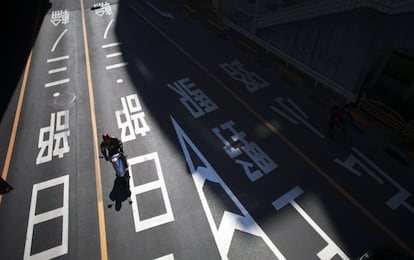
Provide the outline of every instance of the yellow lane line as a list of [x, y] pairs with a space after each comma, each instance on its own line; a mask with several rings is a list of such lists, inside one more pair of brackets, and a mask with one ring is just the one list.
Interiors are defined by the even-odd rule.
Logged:
[[168, 41], [173, 45], [215, 81], [225, 90], [239, 102], [268, 128], [279, 137], [295, 152], [329, 183], [340, 193], [346, 198], [386, 234], [410, 254], [414, 257], [414, 250], [410, 247], [388, 228], [378, 219], [371, 213], [349, 193], [337, 183], [315, 163], [271, 124], [228, 87], [219, 79], [210, 72], [199, 62], [173, 40], [139, 12], [135, 8], [131, 6], [134, 12], [150, 25]]
[[[10, 138], [7, 152], [4, 165], [1, 176], [3, 180], [7, 180], [8, 173], [10, 165], [13, 150], [15, 142], [16, 134], [18, 128], [21, 111], [24, 98], [24, 96], [27, 84], [28, 75], [29, 73], [32, 56], [32, 52], [31, 50], [28, 59], [26, 63], [23, 79], [19, 96], [15, 115]], [[0, 204], [2, 200], [2, 195], [0, 195]]]
[[303, 84], [305, 81], [300, 75], [289, 69], [281, 65], [277, 65], [278, 68], [284, 72], [286, 76], [290, 78], [290, 79], [298, 84]]
[[351, 112], [352, 114], [353, 119], [355, 119], [359, 123], [365, 127], [369, 127], [370, 125], [371, 124], [356, 112]]
[[92, 130], [94, 150], [94, 163], [95, 167], [96, 187], [97, 193], [98, 213], [100, 238], [101, 260], [108, 260], [107, 249], [106, 231], [105, 224], [104, 207], [103, 202], [102, 189], [99, 156], [98, 143], [98, 139], [96, 129], [97, 129], [96, 122], [95, 105], [94, 97], [90, 63], [89, 54], [86, 26], [83, 0], [80, 0], [81, 7], [82, 23], [84, 43], [86, 68], [88, 88], [89, 94], [90, 107]]

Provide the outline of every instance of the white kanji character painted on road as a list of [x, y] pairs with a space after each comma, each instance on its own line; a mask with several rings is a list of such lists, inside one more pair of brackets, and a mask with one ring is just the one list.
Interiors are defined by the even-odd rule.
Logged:
[[56, 26], [60, 24], [60, 23], [64, 24], [68, 24], [69, 22], [69, 13], [66, 9], [64, 10], [52, 11], [51, 20], [50, 20], [53, 25]]
[[223, 130], [227, 130], [231, 132], [229, 139], [231, 139], [231, 144], [220, 132], [222, 131], [217, 127], [212, 129], [213, 133], [226, 145], [223, 148], [225, 152], [229, 155], [229, 157], [233, 159], [238, 156], [242, 154], [240, 147], [248, 143], [245, 139], [246, 135], [243, 131], [238, 132], [234, 127], [235, 123], [232, 121], [228, 121], [220, 125], [220, 127]]
[[98, 3], [95, 3], [93, 6], [94, 10], [95, 8], [95, 13], [100, 16], [107, 15], [112, 15], [112, 10], [111, 5], [107, 2], [102, 2]]
[[55, 143], [53, 152], [53, 156], [58, 156], [59, 158], [63, 158], [64, 154], [66, 153], [70, 150], [68, 142], [68, 136], [70, 135], [69, 126], [69, 112], [70, 111], [66, 110], [65, 111], [61, 111], [57, 113], [56, 130], [54, 137]]
[[217, 109], [218, 109], [217, 105], [201, 90], [197, 88], [195, 84], [191, 82], [189, 78], [184, 78], [167, 85], [167, 86], [181, 96], [180, 100], [181, 102], [193, 116], [195, 119], [202, 116]]
[[257, 74], [253, 72], [250, 72], [245, 69], [244, 70], [244, 65], [237, 60], [235, 60], [230, 63], [224, 63], [219, 65], [219, 67], [229, 74], [233, 79], [239, 81], [243, 82], [247, 90], [252, 93], [257, 91], [265, 87], [269, 86], [269, 83], [262, 78]]
[[137, 94], [133, 94], [126, 97], [122, 97], [121, 101], [123, 109], [115, 112], [118, 128], [122, 129], [121, 130], [121, 138], [122, 142], [130, 141], [136, 139], [136, 135], [146, 136], [144, 135], [151, 130], [145, 120], [145, 114], [142, 110]]
[[[233, 159], [240, 156], [244, 153], [255, 163], [245, 161], [239, 158], [235, 160], [235, 163], [240, 164], [243, 168], [245, 172], [249, 179], [253, 182], [260, 178], [265, 174], [269, 173], [278, 167], [278, 165], [254, 142], [249, 142], [245, 139], [246, 137], [246, 133], [242, 131], [237, 131], [234, 126], [235, 126], [234, 121], [228, 121], [225, 123], [220, 125], [221, 130], [217, 127], [212, 129], [213, 133], [222, 141], [225, 146], [223, 148], [226, 153]], [[226, 135], [221, 134], [226, 131]]]
[[276, 163], [254, 142], [250, 142], [242, 147], [241, 148], [245, 154], [247, 154], [250, 159], [266, 174], [270, 172], [278, 167]]
[[69, 110], [64, 110], [56, 113], [52, 113], [50, 119], [50, 126], [41, 128], [39, 132], [38, 147], [40, 150], [36, 160], [36, 164], [44, 163], [52, 160], [53, 156], [58, 156], [59, 158], [63, 158], [64, 154], [69, 152], [70, 148], [68, 138], [70, 136], [69, 123]]

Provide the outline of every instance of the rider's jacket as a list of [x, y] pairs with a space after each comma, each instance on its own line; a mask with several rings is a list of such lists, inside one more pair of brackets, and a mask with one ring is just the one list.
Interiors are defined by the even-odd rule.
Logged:
[[122, 151], [123, 147], [122, 143], [119, 139], [114, 137], [110, 137], [108, 140], [104, 140], [101, 144], [101, 152], [106, 159], [119, 152]]

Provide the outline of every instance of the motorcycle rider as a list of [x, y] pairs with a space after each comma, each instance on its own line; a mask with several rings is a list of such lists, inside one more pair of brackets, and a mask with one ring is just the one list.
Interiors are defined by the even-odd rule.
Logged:
[[342, 128], [343, 131], [345, 131], [344, 126], [345, 122], [352, 123], [353, 119], [351, 109], [353, 107], [353, 103], [346, 103], [345, 105], [341, 106], [335, 106], [331, 108], [330, 122], [328, 131], [331, 136], [334, 129], [334, 128], [338, 128], [336, 129]]
[[121, 157], [124, 164], [127, 169], [128, 165], [124, 154], [123, 153], [123, 144], [118, 138], [110, 136], [108, 133], [103, 133], [102, 138], [104, 139], [101, 143], [101, 152], [103, 155], [106, 161], [108, 161], [113, 155], [117, 153], [121, 153]]

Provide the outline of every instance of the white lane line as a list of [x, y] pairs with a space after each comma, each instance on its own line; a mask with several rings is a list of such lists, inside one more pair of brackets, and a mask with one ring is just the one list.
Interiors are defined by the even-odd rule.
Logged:
[[105, 30], [104, 37], [104, 39], [107, 39], [108, 32], [110, 27], [112, 24], [114, 20], [115, 19], [111, 19], [111, 20]]
[[67, 78], [67, 79], [60, 80], [58, 81], [50, 82], [45, 84], [45, 87], [50, 87], [59, 85], [67, 83], [71, 82], [69, 81], [71, 80]]
[[121, 56], [123, 54], [120, 52], [115, 52], [117, 53], [113, 53], [106, 55], [106, 58], [110, 58], [118, 56]]
[[[158, 152], [147, 154], [129, 159], [128, 160], [130, 176], [130, 185], [133, 216], [134, 217], [135, 231], [138, 232], [145, 230], [168, 223], [174, 221], [174, 217], [166, 186], [164, 179], [160, 161], [159, 162]], [[153, 190], [160, 190], [162, 194], [163, 202], [166, 212], [157, 216], [145, 219], [140, 219], [139, 208], [137, 201], [137, 195], [145, 193]], [[157, 174], [158, 180], [135, 186], [133, 177], [132, 166], [138, 164], [143, 163], [149, 161], [153, 161]]]
[[293, 107], [305, 118], [307, 119], [309, 118], [305, 112], [293, 101], [289, 98], [287, 98], [287, 100], [291, 105]]
[[60, 67], [62, 68], [52, 69], [47, 72], [49, 73], [47, 74], [52, 74], [64, 71], [68, 70], [67, 69], [67, 67]]
[[405, 190], [403, 187], [383, 171], [375, 164], [358, 150], [357, 148], [353, 147], [352, 146], [352, 150], [359, 156], [363, 159], [365, 160], [368, 165], [379, 173], [389, 182], [393, 185], [400, 190]]
[[[67, 254], [68, 250], [69, 208], [69, 175], [65, 175], [57, 178], [33, 185], [28, 224], [27, 229], [26, 240], [23, 259], [27, 260], [38, 259], [52, 259]], [[62, 217], [62, 225], [61, 244], [38, 253], [31, 255], [34, 226], [37, 224], [43, 223], [51, 219], [59, 218]], [[55, 186], [62, 185], [63, 183], [63, 199], [61, 207], [38, 214], [36, 214], [36, 209], [38, 201], [38, 192]]]
[[67, 56], [56, 57], [56, 58], [47, 59], [47, 63], [55, 62], [57, 61], [69, 59], [69, 55], [65, 55]]
[[[388, 175], [382, 170], [373, 162], [360, 152], [357, 148], [353, 147], [352, 146], [352, 150], [359, 156], [364, 159], [369, 166], [374, 169], [379, 173], [390, 183], [398, 189], [399, 191], [390, 198], [386, 203], [388, 206], [394, 210], [398, 208], [401, 204], [407, 207], [407, 209], [414, 213], [413, 207], [409, 205], [406, 201], [411, 195], [412, 194], [408, 191], [392, 178]], [[375, 173], [374, 175], [373, 173], [372, 177], [376, 177]]]
[[57, 45], [60, 41], [61, 39], [68, 30], [69, 29], [65, 29], [58, 38], [54, 44], [51, 50], [51, 52], [54, 52]]
[[326, 259], [326, 260], [334, 258], [337, 254], [339, 256], [343, 259], [350, 259], [335, 243], [319, 226], [295, 201], [290, 201], [291, 204], [297, 211], [320, 236], [326, 241], [328, 245], [324, 248], [317, 254], [320, 259]]
[[121, 45], [121, 42], [117, 42], [115, 43], [107, 44], [100, 46], [103, 48], [108, 48], [117, 46]]
[[174, 260], [174, 256], [172, 253], [155, 259], [152, 260]]
[[410, 212], [414, 214], [414, 207], [410, 205], [406, 202], [403, 202], [402, 205], [406, 207]]
[[317, 253], [319, 259], [326, 260], [332, 259], [336, 256], [338, 256], [342, 259], [346, 259], [346, 260], [350, 259], [335, 243], [320, 227], [296, 202], [295, 199], [302, 195], [305, 192], [298, 186], [297, 186], [291, 190], [275, 200], [272, 204], [278, 211], [289, 204], [294, 207], [294, 208], [306, 221], [327, 243], [327, 244], [322, 250]]
[[275, 107], [271, 105], [272, 106], [270, 106], [272, 110], [273, 110], [279, 114], [284, 117], [289, 121], [294, 124], [298, 124], [298, 121], [297, 121], [291, 117], [287, 115], [287, 114]]
[[106, 70], [109, 70], [125, 66], [129, 63], [125, 62], [124, 63], [120, 63], [112, 65], [106, 66]]
[[[326, 137], [311, 125], [303, 118], [290, 108], [284, 103], [283, 104], [284, 99], [281, 97], [279, 97], [275, 99], [275, 101], [280, 104], [279, 105], [289, 112], [289, 113], [295, 117], [301, 122], [309, 129], [312, 131], [321, 138], [325, 138]], [[298, 111], [303, 117], [308, 118], [308, 116], [304, 113], [302, 109], [299, 108], [292, 100], [288, 98], [288, 102], [292, 105], [292, 107]], [[279, 113], [282, 111], [277, 111], [273, 106], [272, 109]], [[292, 122], [294, 121], [289, 120]]]

